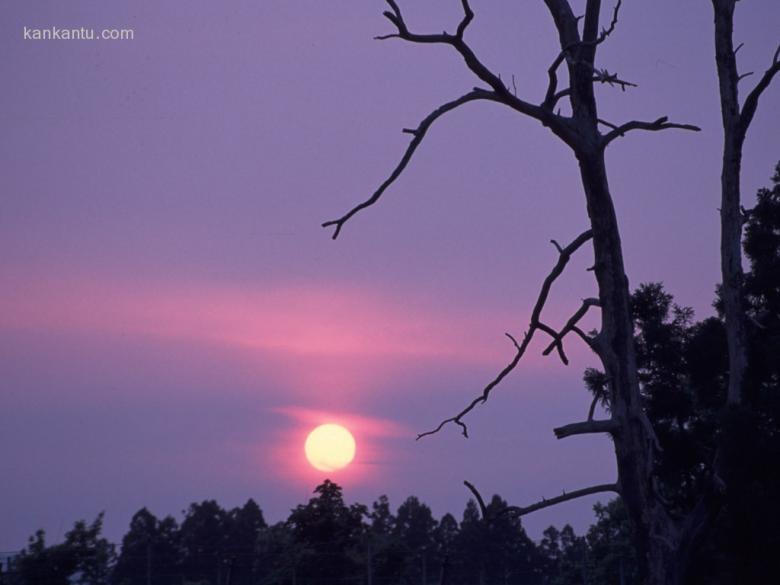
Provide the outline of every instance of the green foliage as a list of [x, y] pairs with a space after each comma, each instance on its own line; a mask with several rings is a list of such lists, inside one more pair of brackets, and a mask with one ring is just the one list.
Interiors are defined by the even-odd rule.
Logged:
[[160, 521], [144, 507], [131, 518], [130, 528], [123, 538], [121, 550], [111, 581], [118, 585], [146, 585], [148, 575], [155, 575], [160, 584], [178, 583], [180, 579], [179, 560], [180, 556], [179, 529], [177, 522], [169, 516]]
[[588, 531], [586, 539], [589, 550], [589, 564], [590, 579], [588, 583], [603, 585], [619, 585], [638, 582], [638, 569], [627, 512], [620, 499], [613, 499], [606, 506], [598, 503], [593, 507], [598, 521]]
[[310, 500], [308, 504], [299, 506], [293, 510], [287, 522], [293, 537], [293, 543], [300, 555], [295, 570], [295, 581], [301, 583], [311, 583], [320, 581], [333, 582], [344, 582], [351, 579], [361, 571], [360, 559], [364, 531], [363, 518], [368, 515], [366, 507], [362, 505], [347, 506], [343, 500], [341, 487], [327, 479], [326, 481], [315, 489], [316, 496]]
[[78, 585], [108, 585], [110, 577], [110, 569], [115, 557], [114, 546], [101, 536], [103, 520], [103, 513], [100, 513], [94, 521], [88, 525], [83, 521], [76, 522], [72, 530], [66, 533], [64, 547], [75, 557], [76, 571], [70, 575], [70, 583]]
[[481, 518], [477, 507], [473, 500], [469, 501], [465, 510], [458, 537], [455, 541], [457, 557], [461, 560], [454, 566], [459, 569], [460, 577], [459, 583], [540, 583], [543, 569], [542, 556], [526, 534], [519, 519], [509, 511], [507, 503], [495, 494], [485, 508], [485, 518]]
[[[656, 479], [673, 511], [682, 517], [704, 493], [710, 503], [718, 501], [718, 520], [701, 535], [699, 552], [690, 569], [690, 583], [765, 583], [768, 575], [780, 575], [780, 563], [775, 552], [780, 548], [780, 503], [776, 498], [780, 487], [780, 397], [780, 195], [780, 162], [773, 178], [773, 188], [759, 190], [756, 207], [748, 213], [744, 244], [751, 268], [745, 279], [749, 323], [748, 334], [750, 345], [744, 404], [738, 409], [725, 409], [728, 360], [725, 331], [720, 315], [695, 324], [692, 311], [675, 305], [672, 296], [658, 283], [641, 285], [631, 298], [641, 390], [645, 406], [661, 445]], [[587, 536], [594, 579], [601, 583], [614, 582], [616, 557], [626, 559], [622, 573], [627, 580], [627, 569], [633, 571], [626, 514], [617, 503], [595, 508], [599, 519]], [[585, 384], [597, 397], [608, 396], [607, 382], [600, 371], [590, 370], [585, 373]], [[730, 437], [725, 450], [718, 444], [722, 435]], [[715, 467], [712, 455], [719, 449], [720, 459]], [[719, 480], [726, 490], [713, 489]], [[598, 538], [599, 532], [606, 532], [608, 537]]]
[[103, 517], [102, 513], [90, 524], [79, 520], [65, 536], [65, 542], [56, 545], [46, 546], [45, 534], [42, 529], [29, 539], [27, 547], [14, 560], [12, 567], [14, 575], [10, 578], [13, 585], [107, 585], [114, 558], [114, 546], [101, 536]]
[[744, 244], [745, 252], [750, 261], [751, 270], [746, 276], [746, 289], [752, 312], [758, 319], [760, 324], [766, 327], [777, 324], [780, 317], [780, 161], [775, 168], [772, 187], [760, 189], [757, 195], [757, 203], [748, 215], [748, 221], [745, 228], [745, 239]]
[[588, 552], [587, 544], [584, 538], [576, 536], [571, 526], [567, 524], [560, 531], [551, 525], [544, 532], [540, 547], [546, 561], [546, 583], [550, 585], [578, 585], [592, 582], [588, 577]]
[[417, 583], [427, 583], [429, 579], [429, 562], [431, 565], [435, 554], [434, 547], [434, 531], [437, 525], [428, 506], [421, 503], [415, 496], [410, 496], [399, 507], [395, 518], [393, 535], [400, 548], [403, 561], [400, 568], [400, 577], [402, 582]]
[[225, 519], [224, 558], [228, 569], [231, 585], [254, 585], [257, 580], [258, 568], [255, 558], [259, 538], [267, 526], [262, 510], [254, 500], [250, 499], [240, 508], [235, 508], [229, 511]]

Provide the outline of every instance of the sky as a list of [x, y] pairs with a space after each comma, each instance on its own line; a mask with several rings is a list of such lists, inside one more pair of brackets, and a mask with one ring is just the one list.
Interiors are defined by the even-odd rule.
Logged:
[[[376, 206], [351, 219], [336, 242], [319, 226], [367, 197], [397, 163], [410, 137], [400, 131], [477, 84], [451, 49], [372, 39], [391, 30], [381, 2], [146, 0], [5, 0], [0, 9], [0, 376], [0, 551], [19, 550], [38, 527], [58, 541], [76, 520], [105, 512], [105, 533], [117, 542], [140, 507], [179, 518], [189, 503], [212, 497], [228, 508], [254, 497], [271, 521], [281, 520], [326, 477], [306, 464], [302, 448], [307, 431], [325, 421], [350, 427], [358, 443], [355, 462], [327, 476], [344, 487], [346, 500], [367, 503], [386, 493], [395, 507], [412, 493], [430, 505], [437, 517], [449, 511], [460, 517], [469, 495], [461, 482], [468, 478], [486, 495], [498, 493], [515, 505], [616, 478], [612, 446], [604, 436], [556, 440], [551, 428], [585, 418], [590, 400], [580, 378], [594, 357], [571, 341], [567, 368], [534, 345], [521, 366], [469, 420], [468, 441], [453, 427], [418, 442], [414, 437], [463, 407], [513, 356], [504, 332], [522, 336], [541, 281], [557, 259], [550, 238], [566, 243], [589, 226], [572, 153], [540, 125], [495, 104], [469, 104], [437, 121], [404, 174]], [[662, 280], [679, 302], [708, 317], [717, 276], [720, 126], [709, 1], [624, 2], [617, 28], [600, 50], [599, 65], [639, 85], [629, 91], [599, 87], [600, 114], [613, 122], [660, 117], [700, 125], [703, 132], [634, 133], [610, 145], [608, 164], [631, 284]], [[542, 2], [471, 1], [476, 17], [466, 37], [484, 61], [530, 101], [542, 101], [548, 66], [557, 55], [555, 31]], [[770, 63], [780, 28], [780, 3], [756, 0], [738, 5], [735, 41], [745, 43], [738, 56], [746, 90]], [[748, 207], [780, 157], [779, 88], [766, 91], [744, 148], [743, 191]], [[548, 321], [561, 325], [594, 289], [590, 250], [582, 250], [558, 282], [545, 312]], [[423, 32], [453, 31], [460, 18], [460, 2], [400, 2], [410, 28]], [[582, 532], [592, 520], [593, 496], [525, 517], [525, 527], [537, 539], [546, 525], [569, 523]], [[24, 40], [24, 27], [131, 28], [133, 41]]]

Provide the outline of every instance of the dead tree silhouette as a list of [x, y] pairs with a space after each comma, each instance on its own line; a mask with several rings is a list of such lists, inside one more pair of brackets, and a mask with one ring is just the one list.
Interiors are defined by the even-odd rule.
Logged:
[[[469, 434], [464, 418], [476, 407], [486, 402], [497, 385], [516, 368], [537, 332], [550, 338], [545, 354], [555, 351], [564, 363], [568, 362], [564, 345], [572, 333], [597, 355], [606, 375], [610, 418], [594, 421], [592, 406], [586, 420], [555, 428], [557, 438], [596, 433], [610, 433], [614, 444], [618, 474], [618, 481], [577, 489], [512, 511], [521, 515], [594, 493], [614, 492], [620, 495], [631, 518], [643, 582], [649, 585], [682, 584], [693, 545], [710, 509], [705, 503], [681, 516], [669, 509], [659, 487], [655, 471], [659, 444], [650, 421], [643, 410], [634, 344], [630, 297], [618, 223], [608, 181], [605, 151], [614, 141], [636, 131], [699, 130], [695, 125], [670, 122], [666, 115], [651, 121], [635, 120], [618, 123], [599, 118], [594, 88], [599, 83], [625, 89], [635, 85], [596, 63], [597, 51], [617, 28], [622, 0], [617, 0], [605, 27], [600, 27], [602, 13], [601, 0], [587, 0], [584, 16], [576, 16], [568, 0], [544, 0], [558, 35], [560, 49], [547, 70], [548, 82], [543, 98], [537, 102], [518, 97], [514, 82], [511, 90], [479, 57], [464, 38], [475, 16], [468, 0], [461, 0], [463, 16], [453, 33], [424, 34], [411, 31], [396, 0], [386, 0], [389, 10], [383, 13], [396, 31], [375, 38], [448, 46], [461, 56], [466, 67], [482, 84], [431, 111], [415, 128], [402, 130], [412, 138], [398, 164], [370, 197], [336, 219], [324, 222], [323, 227], [333, 227], [333, 239], [339, 237], [346, 223], [358, 213], [375, 204], [404, 171], [434, 123], [450, 112], [472, 102], [494, 102], [543, 125], [570, 148], [578, 164], [590, 227], [565, 246], [553, 240], [559, 259], [543, 282], [526, 331], [520, 341], [507, 334], [515, 349], [514, 357], [467, 406], [417, 438], [435, 434], [450, 423], [457, 425], [465, 437]], [[598, 298], [586, 299], [559, 330], [544, 321], [542, 313], [551, 289], [573, 255], [588, 242], [592, 245], [595, 261], [593, 270], [598, 286]], [[718, 65], [728, 78], [720, 84], [728, 99], [736, 100], [736, 68], [720, 53], [731, 46], [731, 22], [725, 15], [718, 26]], [[733, 125], [740, 148], [758, 98], [779, 67], [776, 53], [773, 64], [746, 102], [736, 122], [723, 116], [728, 133]], [[734, 251], [735, 238], [739, 257], [739, 237], [733, 225], [733, 172], [724, 172], [724, 202], [728, 185], [730, 202], [723, 218], [731, 255]], [[595, 335], [587, 335], [577, 324], [591, 308], [601, 310], [601, 327]], [[718, 15], [720, 6], [731, 15], [735, 0], [713, 0]], [[565, 67], [567, 82], [561, 88], [559, 72]], [[467, 485], [481, 502], [481, 497], [472, 484]], [[568, 102], [567, 114], [561, 113], [562, 102]], [[727, 315], [740, 314], [738, 304]]]

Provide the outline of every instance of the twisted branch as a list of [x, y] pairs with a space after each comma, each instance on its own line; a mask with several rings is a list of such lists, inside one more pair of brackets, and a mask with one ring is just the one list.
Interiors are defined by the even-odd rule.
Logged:
[[566, 360], [558, 334], [550, 327], [541, 322], [541, 313], [547, 300], [552, 285], [564, 270], [574, 252], [593, 237], [592, 230], [586, 230], [565, 247], [556, 246], [559, 252], [558, 261], [544, 281], [541, 288], [532, 312], [528, 330], [520, 343], [508, 333], [506, 335], [514, 344], [516, 351], [515, 356], [494, 379], [485, 386], [481, 393], [456, 415], [441, 421], [437, 427], [431, 430], [418, 434], [417, 439], [437, 433], [445, 426], [451, 422], [461, 427], [462, 434], [468, 439], [468, 428], [462, 419], [477, 406], [486, 402], [492, 391], [508, 374], [512, 372], [522, 358], [531, 342], [536, 331], [542, 330], [552, 337], [558, 345], [562, 360]]
[[605, 29], [603, 29], [595, 43], [596, 45], [600, 44], [605, 41], [608, 36], [614, 31], [618, 21], [619, 12], [622, 4], [622, 0], [618, 0], [613, 10], [612, 18], [609, 26]]
[[336, 226], [331, 238], [336, 239], [344, 225], [355, 214], [377, 202], [388, 187], [394, 183], [405, 169], [429, 128], [442, 115], [468, 102], [483, 99], [501, 103], [550, 127], [553, 132], [562, 137], [571, 133], [563, 118], [543, 108], [520, 99], [506, 87], [500, 77], [483, 64], [463, 38], [466, 30], [474, 18], [474, 14], [467, 0], [461, 0], [464, 15], [458, 26], [455, 35], [444, 32], [440, 34], [419, 34], [410, 31], [405, 21], [399, 6], [395, 0], [385, 0], [391, 10], [382, 13], [396, 28], [397, 32], [375, 37], [380, 40], [395, 38], [417, 43], [450, 45], [462, 56], [469, 70], [493, 90], [477, 88], [455, 100], [444, 104], [429, 114], [415, 130], [407, 129], [403, 130], [413, 136], [401, 160], [390, 175], [368, 199], [352, 208], [340, 218], [323, 222], [322, 227]]
[[397, 32], [374, 37], [379, 40], [384, 40], [396, 38], [412, 42], [426, 44], [444, 44], [452, 46], [463, 58], [469, 70], [485, 83], [489, 85], [496, 94], [496, 100], [553, 128], [560, 128], [562, 122], [558, 117], [536, 105], [519, 98], [510, 91], [498, 75], [494, 73], [479, 59], [471, 48], [463, 39], [465, 31], [474, 18], [474, 14], [467, 0], [461, 0], [464, 12], [464, 16], [458, 26], [455, 34], [444, 32], [437, 34], [421, 34], [410, 31], [398, 5], [394, 0], [386, 0], [392, 11], [384, 11], [384, 15], [396, 28]]

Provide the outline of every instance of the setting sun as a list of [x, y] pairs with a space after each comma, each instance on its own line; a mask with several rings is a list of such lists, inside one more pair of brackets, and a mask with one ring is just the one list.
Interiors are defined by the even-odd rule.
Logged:
[[355, 438], [345, 427], [335, 424], [323, 424], [312, 430], [307, 437], [304, 448], [307, 459], [315, 469], [328, 472], [337, 470], [346, 467], [354, 459], [356, 448]]

